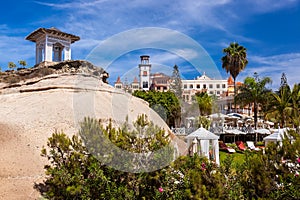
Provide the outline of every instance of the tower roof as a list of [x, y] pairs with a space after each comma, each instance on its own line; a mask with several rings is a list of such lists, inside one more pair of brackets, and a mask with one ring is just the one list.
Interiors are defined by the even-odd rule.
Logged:
[[122, 83], [120, 77], [121, 76], [118, 76], [117, 81], [116, 80], [115, 84]]
[[233, 85], [234, 83], [232, 76], [230, 75], [228, 79], [228, 85]]
[[51, 34], [53, 35], [65, 37], [71, 39], [71, 43], [75, 43], [73, 42], [80, 40], [80, 37], [75, 35], [63, 32], [58, 29], [54, 27], [52, 27], [48, 29], [46, 28], [40, 28], [34, 31], [28, 35], [25, 39], [34, 42], [36, 42], [38, 38], [42, 36], [43, 35], [47, 34]]
[[133, 83], [139, 83], [138, 79], [135, 77], [134, 78]]

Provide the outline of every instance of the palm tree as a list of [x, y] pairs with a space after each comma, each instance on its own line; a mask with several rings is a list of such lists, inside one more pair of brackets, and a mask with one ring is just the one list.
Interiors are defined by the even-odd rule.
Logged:
[[297, 132], [299, 131], [300, 119], [300, 84], [295, 84], [294, 86], [291, 94], [292, 112], [291, 117], [290, 115], [293, 124], [296, 128]]
[[270, 94], [271, 90], [266, 88], [267, 84], [272, 82], [272, 81], [269, 77], [265, 77], [260, 80], [256, 74], [255, 73], [255, 78], [251, 77], [247, 77], [244, 81], [244, 84], [239, 88], [240, 92], [236, 95], [236, 100], [239, 104], [243, 106], [249, 104], [253, 104], [254, 112], [254, 120], [255, 130], [257, 127], [258, 109], [265, 100], [267, 95]]
[[200, 115], [203, 116], [207, 114], [211, 114], [212, 110], [213, 100], [212, 102], [212, 97], [211, 97], [205, 92], [199, 92], [195, 94], [196, 101], [198, 105], [199, 109]]
[[269, 105], [267, 111], [267, 117], [272, 116], [274, 116], [277, 121], [279, 122], [281, 127], [286, 126], [286, 123], [288, 119], [288, 117], [292, 112], [293, 107], [292, 106], [292, 100], [291, 91], [289, 85], [286, 85], [286, 86], [279, 88], [281, 89], [277, 92], [271, 93], [271, 97]]
[[[245, 68], [248, 63], [247, 56], [246, 48], [242, 46], [235, 42], [231, 43], [230, 43], [229, 47], [223, 49], [223, 53], [225, 54], [222, 58], [222, 68], [226, 70], [227, 74], [229, 72], [232, 77], [233, 77], [234, 83], [234, 97], [236, 96], [236, 79], [240, 72]], [[236, 112], [236, 101], [234, 98], [235, 112]]]

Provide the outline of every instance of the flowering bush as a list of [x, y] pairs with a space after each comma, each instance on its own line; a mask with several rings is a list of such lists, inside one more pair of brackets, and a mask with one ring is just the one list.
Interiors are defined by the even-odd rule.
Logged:
[[[274, 143], [270, 143], [265, 150], [265, 155], [262, 151], [256, 152], [245, 152], [245, 159], [243, 163], [232, 165], [233, 160], [230, 156], [219, 166], [198, 155], [180, 157], [168, 166], [162, 169], [151, 172], [138, 173], [122, 172], [103, 164], [92, 155], [88, 151], [81, 140], [75, 135], [71, 139], [62, 133], [54, 133], [49, 139], [47, 144], [49, 151], [44, 148], [41, 154], [48, 159], [50, 163], [45, 166], [47, 177], [43, 184], [36, 184], [35, 188], [39, 190], [43, 196], [49, 199], [124, 199], [132, 200], [137, 199], [176, 199], [176, 200], [197, 199], [300, 199], [300, 182], [299, 169], [300, 162], [298, 149], [300, 149], [300, 136], [295, 133], [293, 142], [287, 139], [284, 140], [282, 147]], [[114, 138], [122, 147], [127, 148], [133, 145], [125, 139], [121, 128], [118, 131], [110, 126], [104, 129], [119, 139]], [[150, 149], [153, 144], [165, 144], [169, 142], [162, 137], [153, 137], [151, 142], [147, 141]], [[98, 128], [99, 125], [97, 120], [87, 120], [83, 126]], [[158, 149], [157, 145], [153, 146]], [[132, 149], [136, 151], [139, 149]]]

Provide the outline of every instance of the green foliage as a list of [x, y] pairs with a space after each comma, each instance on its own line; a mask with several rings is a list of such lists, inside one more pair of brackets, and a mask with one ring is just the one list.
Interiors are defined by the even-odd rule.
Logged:
[[8, 68], [13, 69], [17, 66], [16, 65], [14, 62], [9, 62], [8, 64]]
[[[114, 155], [116, 149], [127, 150], [136, 153], [148, 153], [164, 147], [169, 151], [164, 155], [157, 155], [153, 152], [152, 164], [150, 159], [146, 158], [144, 162], [150, 165], [159, 164], [159, 160], [173, 159], [173, 150], [168, 145], [170, 141], [164, 130], [159, 128], [148, 121], [146, 116], [141, 115], [134, 124], [134, 129], [130, 131], [128, 123], [123, 124], [121, 128], [113, 128], [111, 121], [107, 127], [103, 127], [97, 120], [86, 118], [82, 124], [79, 134], [84, 142], [84, 146], [78, 136], [73, 136], [71, 140], [63, 133], [54, 133], [49, 139], [47, 144], [48, 148], [43, 148], [42, 155], [48, 159], [51, 164], [45, 166], [47, 178], [43, 184], [37, 184], [35, 187], [41, 192], [44, 197], [51, 199], [119, 199], [120, 196], [124, 199], [141, 199], [153, 196], [163, 180], [162, 176], [165, 172], [161, 170], [147, 173], [143, 172], [138, 174], [136, 173], [120, 171], [110, 167], [111, 158], [112, 152]], [[128, 165], [128, 158], [124, 157], [129, 153], [117, 155], [121, 165]], [[144, 163], [141, 158], [139, 162]]]
[[199, 116], [197, 119], [197, 126], [198, 128], [202, 127], [208, 130], [211, 124], [211, 122], [208, 118], [203, 116]]
[[[114, 146], [129, 152], [138, 153], [153, 151], [168, 145], [170, 141], [160, 129], [147, 120], [147, 116], [141, 115], [131, 128], [127, 122], [118, 128], [114, 128], [111, 122], [105, 127], [97, 120], [86, 118], [82, 124], [79, 133], [82, 140], [76, 135], [70, 139], [63, 133], [55, 133], [48, 139], [47, 148], [42, 149], [42, 156], [46, 157], [50, 163], [45, 166], [47, 176], [44, 183], [34, 185], [46, 199], [179, 199], [281, 199], [300, 199], [300, 179], [299, 175], [300, 167], [300, 135], [292, 131], [287, 134], [281, 146], [275, 143], [269, 143], [265, 150], [256, 152], [249, 151], [239, 154], [229, 154], [221, 153], [221, 166], [216, 165], [205, 158], [197, 155], [180, 157], [168, 166], [155, 171], [135, 173], [118, 170], [111, 167], [109, 154]], [[105, 152], [107, 160], [99, 159], [99, 154], [106, 149], [111, 149]], [[100, 151], [90, 152], [93, 147], [104, 148]], [[110, 139], [111, 143], [102, 142], [97, 139]], [[95, 143], [100, 145], [96, 147], [88, 137], [95, 139]], [[125, 154], [119, 160], [127, 160]], [[120, 161], [121, 165], [128, 165], [128, 163]], [[163, 154], [160, 158], [167, 159]], [[293, 138], [292, 142], [289, 138]]]
[[247, 56], [246, 48], [242, 46], [235, 42], [233, 42], [226, 48], [223, 49], [223, 53], [225, 54], [222, 58], [222, 68], [226, 70], [227, 74], [229, 72], [233, 78], [235, 80], [239, 73], [245, 68], [248, 63]]
[[258, 113], [258, 108], [265, 104], [266, 100], [270, 94], [271, 91], [265, 87], [267, 84], [271, 83], [271, 79], [269, 77], [265, 77], [261, 79], [259, 79], [257, 74], [255, 73], [254, 77], [246, 77], [244, 81], [244, 84], [239, 88], [239, 92], [236, 96], [235, 98], [237, 103], [243, 106], [247, 105], [248, 104], [253, 104], [254, 110], [254, 120], [255, 128], [257, 127]]
[[[234, 42], [233, 42], [226, 48], [223, 49], [223, 53], [225, 54], [222, 58], [222, 68], [226, 70], [227, 74], [229, 72], [232, 77], [233, 77], [234, 83], [234, 96], [236, 96], [236, 78], [239, 74], [240, 72], [244, 70], [244, 69], [248, 63], [247, 56], [247, 51], [245, 47], [239, 45], [238, 43]], [[236, 103], [234, 99], [235, 110], [236, 108]]]
[[173, 72], [171, 78], [170, 90], [175, 94], [178, 99], [181, 99], [182, 97], [182, 84], [179, 70], [177, 65], [176, 64], [173, 68]]
[[148, 102], [150, 107], [155, 111], [164, 119], [166, 119], [166, 123], [171, 127], [178, 127], [180, 126], [181, 118], [181, 107], [179, 99], [178, 99], [174, 93], [170, 91], [166, 92], [152, 91], [134, 91], [133, 95], [142, 99], [143, 99]]
[[[270, 119], [270, 116], [275, 116], [276, 122], [276, 123], [280, 123], [280, 126], [283, 127], [287, 125], [289, 116], [291, 116], [292, 110], [293, 110], [292, 103], [292, 97], [290, 88], [288, 85], [284, 85], [286, 86], [281, 87], [278, 93], [275, 92], [271, 93], [270, 99], [268, 103], [267, 113], [266, 117]], [[299, 113], [299, 109], [297, 112]]]
[[197, 92], [195, 95], [196, 101], [198, 104], [200, 115], [202, 116], [211, 114], [212, 111], [213, 101], [212, 97], [210, 96], [205, 92]]
[[23, 67], [27, 66], [27, 62], [25, 60], [21, 60], [17, 62], [19, 63], [19, 65]]

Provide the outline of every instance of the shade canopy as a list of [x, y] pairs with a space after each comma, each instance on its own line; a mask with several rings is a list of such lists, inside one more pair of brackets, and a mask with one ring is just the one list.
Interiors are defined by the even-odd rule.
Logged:
[[222, 113], [215, 113], [208, 116], [212, 119], [221, 119], [228, 118], [228, 116]]
[[193, 154], [197, 153], [198, 154], [206, 157], [210, 160], [212, 160], [218, 165], [220, 164], [219, 157], [219, 147], [218, 142], [219, 136], [216, 135], [202, 127], [201, 127], [187, 136], [186, 137], [189, 148]]
[[284, 132], [285, 130], [284, 129], [280, 129], [278, 130], [272, 134], [268, 136], [263, 138], [264, 141], [282, 141], [282, 140], [284, 137]]
[[270, 134], [271, 132], [271, 131], [267, 129], [262, 128], [260, 129], [254, 130], [255, 133], [262, 134]]
[[202, 127], [198, 129], [187, 136], [186, 137], [187, 139], [191, 139], [196, 138], [200, 140], [218, 140], [219, 138], [220, 137], [216, 135]]
[[238, 135], [242, 134], [245, 135], [246, 133], [237, 129], [228, 129], [224, 131], [225, 133], [230, 134]]

